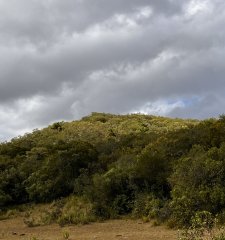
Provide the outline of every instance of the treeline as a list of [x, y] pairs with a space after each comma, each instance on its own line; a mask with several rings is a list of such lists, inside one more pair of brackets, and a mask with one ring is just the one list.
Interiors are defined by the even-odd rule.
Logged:
[[3, 209], [12, 205], [34, 202], [50, 202], [71, 195], [79, 196], [92, 203], [92, 213], [98, 218], [111, 218], [126, 214], [130, 214], [135, 217], [154, 218], [161, 222], [165, 221], [172, 226], [184, 226], [189, 224], [192, 217], [198, 212], [206, 211], [216, 216], [221, 222], [225, 221], [225, 116], [215, 119], [209, 119], [205, 121], [173, 119], [135, 114], [123, 116], [99, 113], [93, 113], [92, 115], [71, 123], [61, 122], [56, 123], [42, 130], [35, 130], [31, 133], [0, 144], [0, 208]]

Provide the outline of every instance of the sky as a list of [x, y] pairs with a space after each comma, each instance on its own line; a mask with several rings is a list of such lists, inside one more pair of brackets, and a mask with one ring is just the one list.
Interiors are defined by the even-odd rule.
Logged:
[[119, 114], [136, 113], [141, 113], [173, 117], [202, 119], [213, 117], [217, 117], [225, 112], [225, 0], [219, 0], [6, 0], [0, 0], [0, 141], [4, 141], [16, 136], [21, 135], [34, 129], [44, 127], [56, 121], [69, 121], [79, 119], [94, 112], [103, 112]]

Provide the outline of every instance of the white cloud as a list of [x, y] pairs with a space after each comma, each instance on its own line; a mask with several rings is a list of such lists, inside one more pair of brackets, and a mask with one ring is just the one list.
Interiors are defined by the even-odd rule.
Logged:
[[174, 102], [169, 102], [165, 100], [158, 100], [160, 101], [153, 102], [149, 102], [145, 104], [139, 109], [131, 111], [131, 113], [140, 113], [154, 115], [167, 115], [171, 113], [174, 110], [178, 108], [182, 108], [183, 109], [185, 108], [185, 104], [182, 100], [178, 100]]
[[190, 0], [185, 7], [185, 12], [187, 17], [193, 17], [195, 15], [204, 14], [208, 14], [213, 12], [213, 7], [214, 7], [211, 1], [212, 0]]

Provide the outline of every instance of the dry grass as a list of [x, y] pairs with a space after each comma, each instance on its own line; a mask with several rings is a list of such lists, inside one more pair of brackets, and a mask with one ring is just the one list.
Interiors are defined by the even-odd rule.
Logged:
[[100, 223], [94, 223], [86, 225], [78, 226], [70, 226], [62, 228], [55, 224], [47, 226], [38, 227], [30, 228], [25, 225], [22, 218], [18, 217], [13, 219], [4, 220], [0, 221], [0, 240], [32, 240], [36, 239], [41, 240], [63, 240], [63, 234], [65, 231], [69, 233], [69, 240], [89, 240], [93, 239], [100, 240], [126, 239], [133, 240], [175, 240], [177, 232], [173, 230], [168, 229], [163, 226], [153, 227], [151, 223], [144, 223], [140, 221], [134, 220], [113, 220]]

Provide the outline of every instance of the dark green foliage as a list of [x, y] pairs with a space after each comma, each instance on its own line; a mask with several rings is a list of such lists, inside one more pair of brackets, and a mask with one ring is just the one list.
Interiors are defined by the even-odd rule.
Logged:
[[137, 159], [137, 163], [135, 169], [135, 175], [142, 184], [143, 188], [145, 186], [150, 192], [154, 192], [159, 195], [162, 194], [166, 193], [168, 185], [167, 183], [167, 179], [169, 171], [169, 162], [164, 153], [159, 147], [152, 144], [150, 144], [141, 152]]
[[88, 194], [88, 196], [94, 204], [95, 214], [103, 218], [108, 217], [113, 217], [131, 212], [132, 207], [134, 198], [135, 186], [132, 181], [129, 171], [127, 172], [120, 168], [116, 167], [111, 169], [103, 175], [95, 175], [93, 178], [93, 184], [91, 190]]
[[28, 193], [31, 200], [38, 201], [49, 201], [61, 197], [66, 196], [73, 192], [74, 184], [75, 180], [80, 174], [81, 169], [85, 169], [92, 165], [93, 162], [96, 161], [97, 155], [96, 151], [90, 144], [83, 142], [77, 142], [73, 141], [68, 143], [60, 141], [59, 143], [54, 145], [51, 155], [46, 158], [44, 162], [41, 166], [39, 170], [31, 174], [25, 181], [26, 188]]
[[151, 219], [157, 219], [159, 222], [163, 222], [168, 219], [171, 213], [168, 205], [168, 201], [165, 199], [161, 198], [157, 198], [153, 193], [148, 193], [150, 194], [142, 193], [144, 194], [139, 194], [135, 199], [132, 213], [134, 217], [142, 218], [146, 221], [147, 220], [148, 221]]
[[223, 210], [225, 207], [225, 160], [224, 156], [225, 152], [225, 146], [223, 145], [219, 148], [212, 148], [207, 151], [203, 147], [198, 145], [193, 147], [189, 153], [178, 161], [170, 178], [170, 181], [172, 185], [172, 198], [171, 204], [173, 211], [173, 218], [178, 219], [181, 225], [188, 224], [191, 218], [196, 211], [207, 211], [216, 214]]
[[188, 226], [196, 212], [209, 212], [213, 216], [217, 215], [221, 222], [224, 221], [225, 203], [225, 122], [223, 114], [219, 119], [209, 119], [205, 121], [173, 119], [135, 114], [122, 116], [102, 113], [95, 113], [78, 121], [69, 123], [63, 122], [56, 123], [42, 130], [35, 130], [31, 133], [0, 144], [0, 208], [8, 207], [13, 204], [19, 204], [29, 202], [47, 202], [73, 194], [90, 202], [92, 214], [102, 218], [116, 217], [120, 215], [132, 213], [135, 217], [157, 218], [159, 222], [166, 221], [172, 226], [177, 225]]

